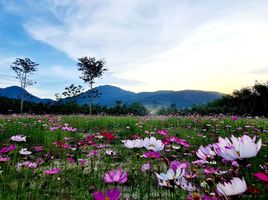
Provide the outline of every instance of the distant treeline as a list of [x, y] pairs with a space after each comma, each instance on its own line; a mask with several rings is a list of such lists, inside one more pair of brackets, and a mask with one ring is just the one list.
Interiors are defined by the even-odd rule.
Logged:
[[[73, 101], [69, 101], [64, 103], [63, 102], [49, 103], [43, 104], [45, 103], [39, 103], [25, 102], [24, 107], [24, 113], [37, 114], [88, 114], [89, 109], [88, 105], [79, 105]], [[147, 110], [144, 106], [139, 103], [133, 103], [129, 105], [125, 104], [120, 101], [117, 101], [114, 106], [110, 107], [97, 105], [92, 105], [92, 114], [115, 115], [132, 115], [143, 116], [148, 114]], [[20, 113], [20, 100], [16, 99], [12, 99], [4, 97], [0, 97], [0, 114], [7, 114]]]
[[158, 110], [158, 114], [162, 115], [175, 114], [173, 115], [180, 114], [192, 114], [196, 113], [205, 115], [216, 114], [235, 114], [243, 116], [249, 115], [252, 116], [263, 116], [268, 117], [268, 82], [264, 83], [256, 82], [254, 86], [250, 87], [245, 87], [239, 90], [235, 90], [231, 95], [225, 95], [221, 98], [213, 101], [207, 104], [198, 106], [193, 106], [191, 109], [179, 110], [176, 109], [176, 105], [172, 105], [167, 108], [162, 108]]
[[256, 82], [254, 86], [250, 87], [245, 87], [239, 90], [235, 90], [231, 95], [226, 95], [221, 98], [202, 106], [193, 106], [190, 112], [196, 112], [202, 114], [208, 114], [212, 113], [219, 114], [217, 113], [230, 114], [246, 115], [257, 116], [268, 116], [268, 82], [264, 83]]

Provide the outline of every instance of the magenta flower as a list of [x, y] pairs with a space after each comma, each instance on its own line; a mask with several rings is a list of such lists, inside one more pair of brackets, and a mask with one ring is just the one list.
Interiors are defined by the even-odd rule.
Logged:
[[93, 195], [94, 199], [97, 200], [119, 200], [120, 198], [120, 191], [116, 188], [115, 188], [112, 190], [108, 189], [105, 195], [100, 189], [98, 192], [94, 192]]
[[121, 168], [119, 168], [119, 169], [115, 171], [116, 170], [112, 170], [104, 174], [104, 179], [105, 183], [123, 183], [127, 182], [127, 172], [123, 172]]
[[253, 175], [258, 179], [267, 183], [268, 183], [268, 175], [264, 173], [260, 172], [258, 172]]
[[56, 174], [60, 173], [61, 169], [59, 168], [51, 168], [53, 169], [49, 169], [45, 170], [45, 174], [50, 175]]
[[240, 118], [238, 116], [234, 115], [232, 116], [231, 117], [232, 122], [233, 121], [236, 121]]
[[10, 160], [11, 160], [11, 158], [3, 156], [0, 156], [0, 162], [6, 162]]
[[160, 153], [158, 152], [153, 151], [150, 151], [146, 152], [143, 156], [146, 158], [159, 158], [160, 157]]
[[11, 144], [11, 145], [7, 147], [2, 147], [4, 148], [0, 149], [0, 154], [3, 154], [14, 150], [16, 147], [15, 145]]
[[190, 165], [188, 162], [184, 163], [182, 163], [178, 161], [172, 161], [170, 164], [170, 168], [174, 170], [175, 172], [178, 168], [183, 169], [185, 169], [189, 167]]
[[157, 133], [163, 135], [167, 135], [169, 133], [167, 131], [163, 129], [159, 129], [158, 131], [157, 129]]

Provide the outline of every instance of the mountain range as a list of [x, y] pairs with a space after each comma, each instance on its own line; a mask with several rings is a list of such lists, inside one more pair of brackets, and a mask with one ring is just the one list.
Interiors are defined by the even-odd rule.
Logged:
[[[207, 103], [216, 99], [220, 98], [223, 94], [218, 92], [205, 91], [193, 90], [184, 90], [178, 91], [164, 90], [153, 92], [143, 92], [137, 93], [125, 90], [118, 87], [107, 85], [106, 85], [93, 88], [99, 91], [101, 94], [99, 98], [94, 99], [93, 104], [97, 104], [105, 106], [110, 106], [114, 105], [116, 101], [121, 101], [124, 103], [130, 104], [135, 102], [139, 102], [145, 106], [170, 106], [171, 104], [175, 104], [177, 108], [188, 108], [194, 105], [199, 105]], [[56, 101], [49, 99], [43, 99], [35, 96], [31, 94], [19, 87], [15, 86], [4, 88], [0, 88], [0, 96], [9, 98], [18, 99], [24, 91], [26, 95], [24, 100], [37, 103], [55, 103]], [[72, 99], [79, 104], [83, 104], [88, 103], [88, 99], [89, 91], [84, 92]]]

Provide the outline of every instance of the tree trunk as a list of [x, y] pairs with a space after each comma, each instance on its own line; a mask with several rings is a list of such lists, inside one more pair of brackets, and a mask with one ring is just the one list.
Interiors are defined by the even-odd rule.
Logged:
[[92, 83], [90, 83], [90, 90], [89, 103], [89, 114], [92, 115], [92, 94], [93, 96], [92, 91]]

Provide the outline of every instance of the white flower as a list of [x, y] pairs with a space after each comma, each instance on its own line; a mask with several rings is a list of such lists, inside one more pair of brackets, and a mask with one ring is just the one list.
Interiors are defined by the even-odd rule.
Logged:
[[177, 185], [178, 185], [183, 189], [189, 192], [192, 192], [196, 190], [196, 187], [194, 186], [183, 177], [181, 179], [180, 178], [178, 183], [177, 181]]
[[217, 143], [213, 145], [214, 149], [215, 152], [220, 156], [226, 160], [228, 160], [233, 161], [233, 160], [246, 158], [255, 157], [260, 149], [262, 144], [262, 140], [261, 139], [256, 143], [255, 144], [256, 137], [253, 138], [253, 139], [246, 135], [237, 138], [232, 135], [231, 140], [227, 138], [219, 138]]
[[205, 160], [213, 160], [216, 155], [216, 153], [210, 148], [212, 147], [206, 146], [208, 147], [204, 147], [201, 145], [197, 151], [196, 154], [200, 159]]
[[117, 153], [118, 152], [111, 150], [113, 149], [108, 149], [105, 151], [107, 155], [111, 156], [115, 156]]
[[27, 148], [23, 148], [18, 152], [23, 155], [28, 155], [32, 154], [32, 152], [27, 150]]
[[13, 141], [18, 142], [23, 142], [21, 141], [26, 142], [26, 136], [20, 135], [14, 135], [16, 136], [12, 136], [10, 139]]
[[217, 187], [217, 192], [222, 196], [230, 196], [237, 195], [243, 193], [247, 190], [247, 186], [245, 181], [243, 177], [242, 181], [240, 178], [236, 177], [229, 182], [227, 184], [226, 182], [222, 184], [223, 183], [218, 183], [216, 187]]
[[164, 145], [161, 140], [157, 140], [155, 137], [151, 137], [149, 138], [145, 138], [143, 144], [144, 146], [147, 150], [160, 151], [164, 149]]
[[139, 139], [135, 139], [137, 140], [125, 140], [121, 141], [123, 142], [125, 147], [133, 149], [131, 148], [139, 148], [143, 147], [143, 140]]
[[185, 173], [185, 169], [179, 168], [176, 169], [176, 171], [170, 168], [165, 175], [165, 173], [159, 173], [161, 174], [155, 173], [158, 179], [158, 182], [159, 186], [172, 187], [178, 185], [179, 181]]

